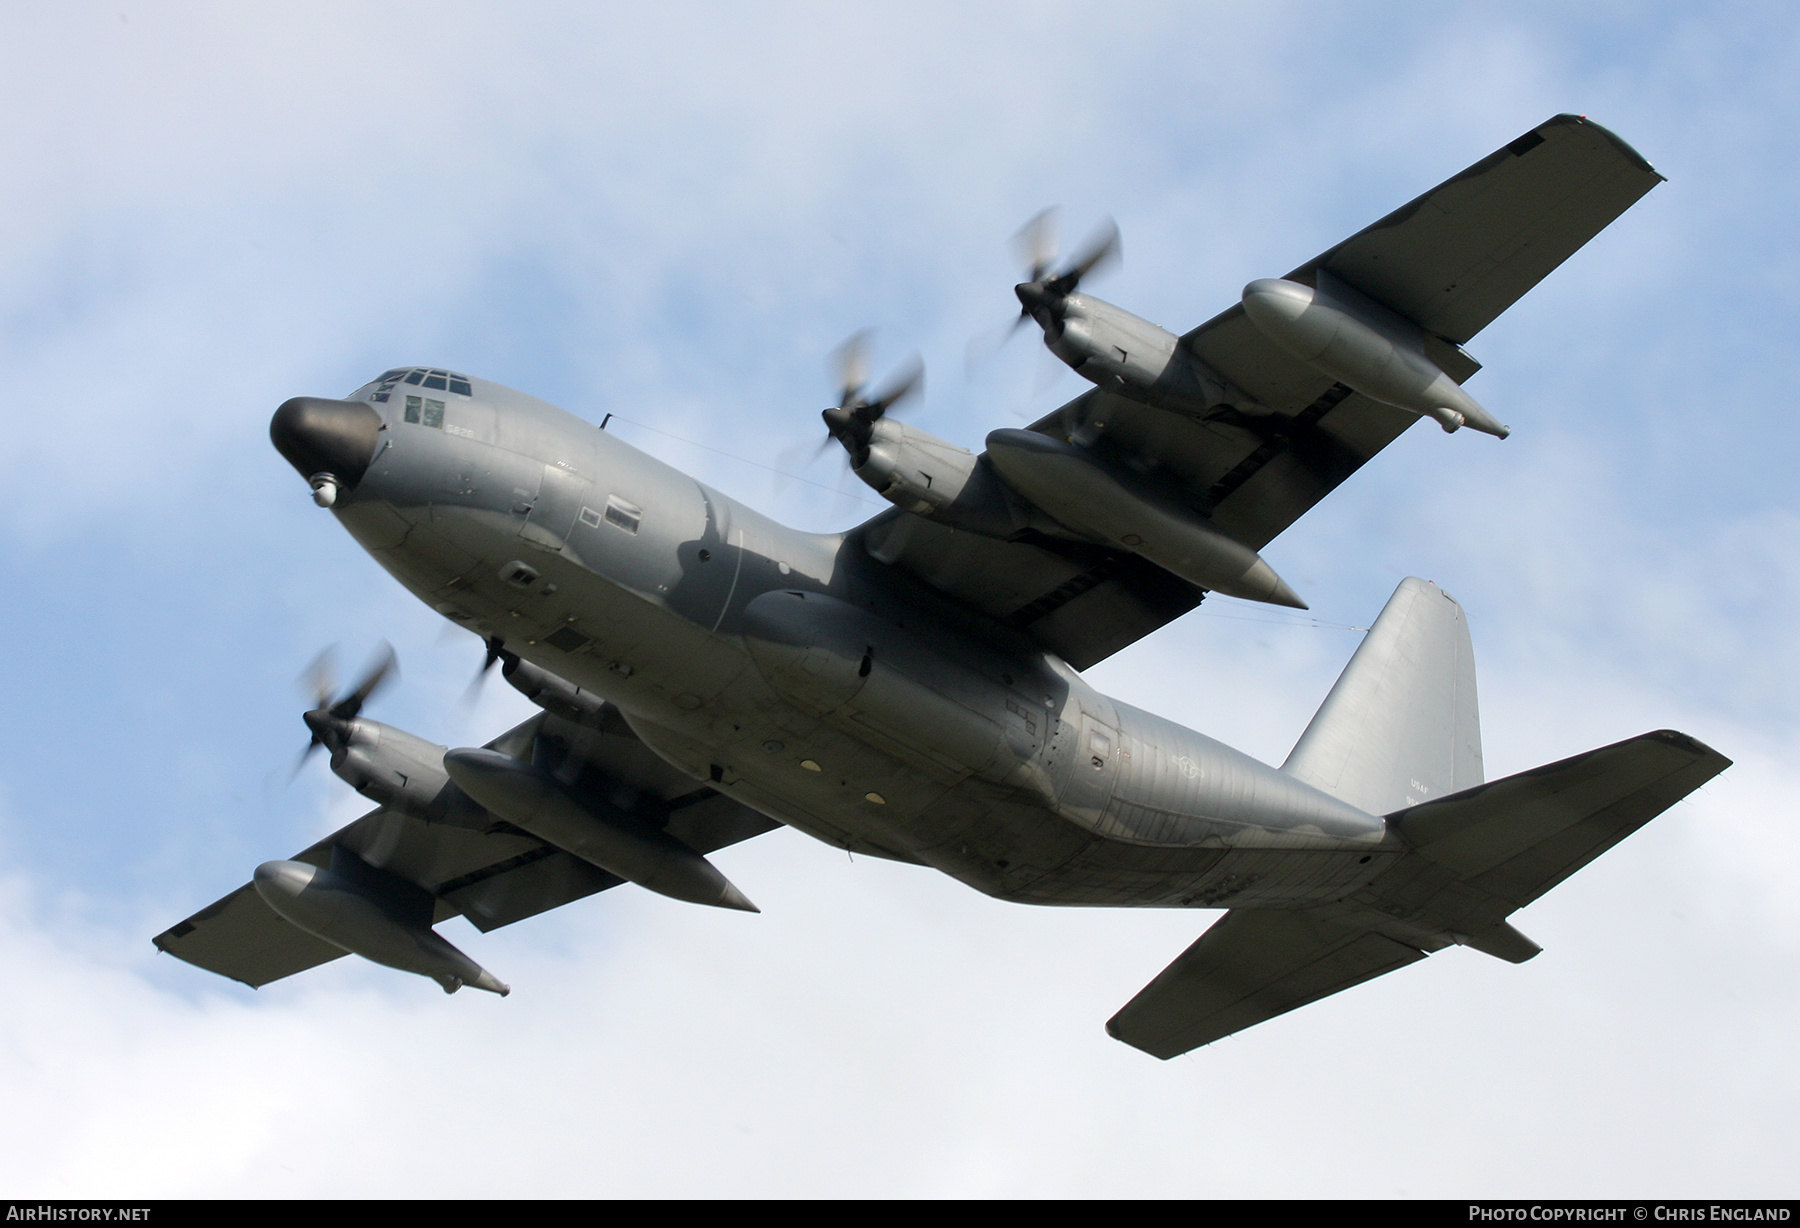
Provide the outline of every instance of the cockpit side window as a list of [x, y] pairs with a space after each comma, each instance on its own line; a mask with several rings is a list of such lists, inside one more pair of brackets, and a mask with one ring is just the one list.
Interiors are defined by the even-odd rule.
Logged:
[[399, 378], [406, 374], [406, 369], [397, 369], [386, 373], [380, 377], [376, 391], [371, 396], [372, 402], [383, 403], [389, 401], [389, 395]]

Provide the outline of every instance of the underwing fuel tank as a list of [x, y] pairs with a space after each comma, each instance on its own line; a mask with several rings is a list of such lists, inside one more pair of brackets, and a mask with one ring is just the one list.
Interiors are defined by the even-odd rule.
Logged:
[[1170, 501], [1143, 494], [1084, 448], [1034, 432], [1005, 428], [987, 437], [988, 459], [1007, 484], [1047, 514], [1073, 529], [1098, 535], [1119, 549], [1133, 552], [1200, 587], [1237, 598], [1304, 609], [1308, 606], [1258, 554], [1198, 515]]
[[705, 858], [665, 831], [628, 814], [582, 804], [550, 774], [537, 767], [490, 749], [457, 749], [444, 755], [444, 768], [464, 791], [493, 813], [551, 845], [651, 891], [686, 902], [756, 912], [758, 908]]
[[1369, 398], [1437, 421], [1447, 433], [1465, 425], [1503, 439], [1510, 433], [1426, 355], [1426, 338], [1422, 329], [1319, 270], [1317, 288], [1284, 279], [1259, 279], [1246, 285], [1242, 299], [1245, 313], [1255, 326], [1280, 348]]
[[384, 966], [425, 976], [439, 983], [448, 994], [466, 985], [505, 996], [511, 990], [430, 928], [428, 899], [423, 922], [406, 905], [412, 901], [384, 898], [381, 892], [345, 874], [296, 861], [270, 861], [257, 867], [253, 879], [256, 892], [274, 912], [304, 932]]

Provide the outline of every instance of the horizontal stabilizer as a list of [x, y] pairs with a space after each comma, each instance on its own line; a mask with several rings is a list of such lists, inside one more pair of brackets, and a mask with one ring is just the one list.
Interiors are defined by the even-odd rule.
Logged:
[[1221, 918], [1106, 1024], [1112, 1037], [1165, 1060], [1421, 959], [1425, 952], [1371, 931], [1346, 927], [1291, 911], [1233, 910]]
[[1393, 827], [1414, 851], [1453, 872], [1459, 881], [1518, 908], [1530, 903], [1728, 767], [1732, 761], [1684, 734], [1664, 729], [1516, 775], [1404, 811], [1393, 818]]

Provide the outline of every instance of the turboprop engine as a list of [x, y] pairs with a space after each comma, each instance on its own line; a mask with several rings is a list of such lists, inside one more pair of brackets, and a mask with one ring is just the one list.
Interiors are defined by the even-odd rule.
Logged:
[[1319, 269], [1315, 272], [1316, 287], [1282, 279], [1259, 279], [1246, 285], [1242, 300], [1246, 315], [1272, 342], [1334, 379], [1372, 399], [1437, 421], [1449, 433], [1465, 425], [1503, 439], [1510, 433], [1427, 356], [1428, 338], [1422, 329]]
[[1051, 272], [1055, 259], [1055, 209], [1047, 209], [1029, 221], [1016, 238], [1030, 265], [1027, 280], [1013, 288], [1021, 307], [1019, 323], [1031, 318], [1042, 328], [1045, 346], [1076, 373], [1103, 389], [1161, 408], [1188, 413], [1202, 413], [1224, 402], [1243, 399], [1180, 345], [1178, 337], [1162, 327], [1106, 301], [1076, 292], [1083, 279], [1118, 258], [1120, 237], [1116, 226], [1108, 219], [1058, 273]]
[[427, 822], [438, 822], [484, 831], [495, 823], [492, 816], [453, 781], [442, 765], [446, 747], [381, 722], [360, 718], [340, 723], [343, 728], [333, 731], [331, 770], [362, 795], [379, 804]]
[[883, 418], [873, 422], [865, 460], [853, 466], [857, 476], [888, 501], [916, 514], [930, 516], [946, 510], [962, 496], [976, 469], [977, 459], [972, 453], [934, 435], [891, 418]]
[[398, 666], [391, 647], [386, 647], [350, 691], [333, 703], [330, 696], [335, 688], [330, 650], [320, 654], [308, 671], [319, 702], [302, 716], [312, 736], [300, 762], [321, 746], [329, 753], [331, 770], [359, 793], [378, 804], [426, 822], [445, 823], [474, 830], [487, 830], [494, 820], [450, 780], [441, 763], [446, 748], [392, 726], [359, 716], [364, 705], [394, 674]]
[[1224, 382], [1181, 347], [1177, 335], [1118, 306], [1091, 296], [1071, 293], [1056, 299], [1028, 285], [1017, 288], [1020, 298], [1044, 327], [1046, 347], [1079, 375], [1102, 388], [1155, 407], [1190, 413], [1204, 412], [1233, 399]]

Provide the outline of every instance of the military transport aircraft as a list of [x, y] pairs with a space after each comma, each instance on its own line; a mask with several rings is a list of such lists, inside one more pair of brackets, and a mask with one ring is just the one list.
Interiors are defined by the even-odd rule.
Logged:
[[896, 506], [844, 534], [791, 531], [534, 397], [441, 368], [396, 367], [342, 400], [297, 396], [274, 413], [272, 441], [354, 539], [423, 602], [487, 640], [490, 663], [543, 711], [480, 748], [448, 749], [361, 715], [390, 661], [335, 700], [324, 676], [306, 722], [335, 772], [378, 808], [156, 937], [158, 948], [255, 987], [353, 952], [443, 986], [509, 989], [431, 927], [459, 913], [484, 932], [628, 882], [684, 901], [755, 911], [706, 855], [784, 824], [847, 850], [935, 868], [989, 895], [1022, 903], [1229, 910], [1106, 1024], [1115, 1038], [1165, 1059], [1458, 944], [1518, 963], [1540, 949], [1506, 919], [1730, 764], [1684, 733], [1657, 731], [1494, 782], [1484, 782], [1471, 643], [1461, 607], [1433, 584], [1403, 581], [1280, 769], [1092, 690], [1079, 672], [1196, 607], [1208, 592], [1304, 607], [1258, 551], [1420, 418], [1504, 438], [1508, 430], [1462, 387], [1479, 366], [1462, 345], [1662, 179], [1604, 127], [1561, 114], [1282, 278], [1255, 280], [1227, 310], [1180, 337], [1078, 289], [1117, 243], [1111, 232], [1056, 272], [1037, 227], [1030, 274], [1015, 294], [1053, 352], [1096, 386], [1029, 428], [994, 430], [979, 456], [887, 414], [915, 377], [869, 393], [853, 353], [840, 403], [822, 416], [860, 478]]

